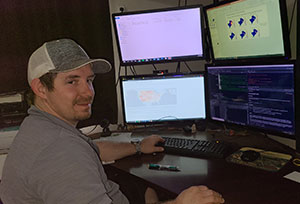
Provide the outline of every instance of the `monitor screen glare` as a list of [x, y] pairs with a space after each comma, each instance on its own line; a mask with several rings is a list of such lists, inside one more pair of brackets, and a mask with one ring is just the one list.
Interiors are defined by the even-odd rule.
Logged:
[[203, 74], [194, 74], [192, 75], [180, 75], [158, 76], [139, 76], [123, 78], [121, 80], [121, 87], [123, 108], [125, 123], [130, 124], [156, 123], [168, 121], [177, 121], [188, 120], [205, 119], [206, 117], [205, 95], [204, 80]]
[[292, 136], [295, 134], [295, 108], [294, 77], [294, 64], [285, 64], [256, 65], [228, 66], [216, 66], [208, 65], [207, 68], [208, 78], [207, 76], [208, 85], [210, 117], [212, 120], [225, 122], [258, 128], [266, 131], [286, 134]]
[[202, 28], [201, 19], [201, 7], [190, 8], [180, 8], [165, 10], [146, 11], [135, 13], [127, 13], [113, 14], [113, 19], [117, 38], [117, 42], [122, 65], [128, 65], [148, 63], [159, 63], [163, 62], [185, 60], [203, 58]]
[[227, 2], [217, 6], [207, 8], [206, 12], [211, 41], [213, 58], [216, 60], [241, 59], [263, 57], [284, 57], [289, 54], [289, 49], [285, 47], [285, 40], [287, 44], [288, 40], [284, 38], [284, 35], [287, 30], [287, 23], [282, 23], [282, 15], [281, 11], [280, 0], [240, 0], [227, 3]]

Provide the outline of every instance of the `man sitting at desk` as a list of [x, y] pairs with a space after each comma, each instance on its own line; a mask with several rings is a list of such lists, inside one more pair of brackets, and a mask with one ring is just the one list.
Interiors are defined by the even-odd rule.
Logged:
[[[30, 56], [28, 67], [28, 81], [34, 94], [34, 103], [28, 111], [29, 115], [23, 122], [10, 150], [4, 166], [2, 180], [0, 188], [0, 197], [5, 204], [40, 203], [56, 204], [61, 203], [79, 204], [90, 203], [105, 204], [103, 203], [125, 204], [129, 203], [127, 199], [119, 189], [117, 184], [107, 179], [101, 161], [107, 161], [119, 159], [126, 156], [135, 154], [137, 150], [133, 144], [127, 143], [112, 143], [108, 142], [96, 144], [76, 128], [77, 122], [89, 118], [91, 114], [91, 106], [94, 96], [93, 81], [96, 73], [104, 73], [110, 70], [111, 66], [105, 59], [90, 59], [83, 49], [72, 40], [62, 39], [45, 43]], [[177, 204], [216, 203], [216, 204], [225, 202], [220, 194], [203, 186], [189, 188], [181, 193], [175, 200], [167, 202]], [[149, 136], [142, 140], [140, 148], [144, 154], [162, 151], [164, 150], [154, 145], [163, 139], [156, 136]]]

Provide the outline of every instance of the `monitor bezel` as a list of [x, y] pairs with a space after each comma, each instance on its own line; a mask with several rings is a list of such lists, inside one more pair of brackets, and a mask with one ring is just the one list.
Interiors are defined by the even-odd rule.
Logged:
[[[199, 72], [185, 73], [170, 73], [159, 75], [161, 74], [154, 74], [134, 75], [120, 76], [119, 80], [120, 82], [120, 92], [121, 98], [122, 110], [123, 124], [126, 125], [176, 125], [180, 126], [181, 125], [197, 123], [201, 121], [203, 121], [202, 122], [207, 120], [207, 114], [208, 110], [207, 103], [207, 96], [206, 87], [205, 87], [207, 83], [206, 80], [206, 75], [204, 71], [197, 71]], [[204, 79], [204, 94], [205, 100], [204, 98], [205, 106], [205, 118], [182, 119], [176, 120], [167, 120], [157, 121], [159, 120], [148, 122], [127, 122], [126, 119], [125, 109], [123, 85], [123, 81], [134, 78], [138, 78], [147, 77], [151, 78], [155, 77], [159, 78], [175, 76], [177, 75], [182, 75], [186, 77], [197, 75], [202, 75]]]
[[[238, 130], [242, 128], [244, 130], [254, 131], [262, 133], [267, 135], [271, 135], [278, 136], [291, 139], [296, 139], [297, 132], [297, 118], [300, 118], [300, 113], [296, 112], [298, 111], [297, 106], [297, 101], [300, 101], [299, 98], [300, 99], [298, 95], [296, 79], [298, 74], [299, 74], [297, 70], [297, 65], [295, 60], [284, 60], [274, 61], [264, 60], [260, 62], [251, 61], [249, 62], [238, 63], [240, 64], [232, 63], [221, 63], [223, 64], [215, 63], [209, 63], [205, 64], [206, 82], [207, 84], [205, 85], [207, 96], [206, 95], [207, 103], [206, 102], [207, 110], [207, 121], [220, 125], [224, 125], [233, 129], [237, 129]], [[286, 64], [292, 64], [294, 67], [294, 122], [294, 134], [289, 134], [285, 132], [272, 130], [258, 127], [255, 126], [238, 124], [226, 121], [221, 121], [212, 119], [210, 109], [210, 96], [209, 89], [208, 68], [206, 67], [213, 66], [240, 66], [267, 65], [283, 65]]]
[[[207, 56], [209, 56], [209, 55], [206, 42], [206, 38], [204, 24], [205, 20], [204, 19], [204, 15], [203, 6], [202, 4], [198, 4], [196, 5], [192, 5], [175, 7], [165, 8], [156, 9], [142, 10], [137, 11], [123, 12], [113, 13], [112, 16], [113, 28], [117, 47], [118, 51], [119, 61], [121, 66], [130, 66], [137, 65], [154, 64], [166, 63], [175, 62], [188, 61], [203, 60], [207, 60]], [[174, 58], [170, 60], [147, 61], [139, 62], [125, 62], [122, 58], [121, 48], [118, 34], [117, 29], [115, 18], [117, 16], [133, 15], [138, 14], [143, 14], [159, 12], [170, 11], [183, 10], [188, 9], [192, 9], [194, 8], [199, 8], [200, 10], [200, 14], [201, 18], [200, 20], [201, 26], [202, 48], [203, 54], [202, 56], [178, 57]]]
[[203, 7], [204, 14], [205, 18], [205, 22], [207, 30], [207, 37], [209, 44], [209, 52], [212, 62], [217, 63], [224, 63], [228, 62], [233, 63], [247, 62], [249, 60], [259, 60], [263, 59], [274, 60], [287, 60], [291, 58], [291, 49], [289, 32], [287, 11], [286, 0], [277, 0], [279, 1], [280, 13], [281, 17], [282, 33], [283, 38], [284, 54], [283, 56], [279, 55], [271, 55], [255, 56], [235, 57], [223, 59], [215, 58], [212, 43], [211, 31], [210, 33], [207, 11], [207, 10], [212, 8], [216, 8], [216, 7], [229, 5], [235, 2], [242, 1], [244, 0], [229, 0], [227, 1], [223, 1], [216, 3]]

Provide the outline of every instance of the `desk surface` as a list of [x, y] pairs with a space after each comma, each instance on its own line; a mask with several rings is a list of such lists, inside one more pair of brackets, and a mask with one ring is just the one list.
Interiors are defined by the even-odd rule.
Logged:
[[[159, 153], [155, 155], [132, 156], [118, 161], [114, 164], [111, 167], [141, 178], [150, 185], [160, 187], [166, 190], [171, 194], [176, 195], [188, 187], [194, 185], [205, 185], [221, 193], [228, 204], [300, 204], [300, 184], [282, 177], [298, 169], [290, 162], [278, 172], [271, 172], [254, 168], [231, 163], [227, 162], [223, 159], [200, 159], [188, 157], [169, 155], [163, 153]], [[153, 170], [148, 169], [148, 163], [169, 164], [179, 166], [181, 172], [173, 172]], [[271, 151], [281, 150], [280, 152], [290, 153], [293, 151], [267, 138], [262, 138], [260, 142], [256, 141], [257, 143], [265, 144]], [[258, 149], [263, 147], [261, 145], [257, 145]]]

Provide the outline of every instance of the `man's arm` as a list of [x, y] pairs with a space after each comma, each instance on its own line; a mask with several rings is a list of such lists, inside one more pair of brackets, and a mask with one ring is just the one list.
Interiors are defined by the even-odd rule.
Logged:
[[[136, 148], [134, 144], [122, 142], [102, 141], [96, 142], [96, 143], [100, 151], [100, 156], [103, 161], [110, 161], [117, 160], [136, 153]], [[140, 144], [141, 149], [141, 153], [148, 154], [156, 152], [162, 152], [164, 149], [161, 147], [154, 146], [159, 142], [162, 142], [163, 140], [162, 138], [158, 136], [153, 135], [147, 137], [142, 140]]]
[[222, 197], [222, 195], [213, 190], [212, 190], [205, 186], [193, 186], [183, 191], [179, 194], [175, 200], [164, 203], [165, 204], [191, 204], [189, 203], [198, 204], [221, 204], [225, 202], [225, 201]]
[[192, 204], [221, 204], [225, 202], [225, 201], [222, 197], [222, 195], [212, 190], [205, 186], [193, 186], [183, 191], [173, 200], [161, 202], [162, 201], [150, 202], [146, 202], [146, 204]]

